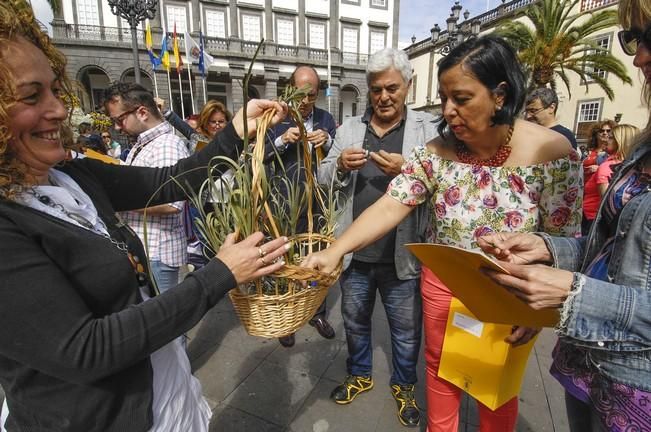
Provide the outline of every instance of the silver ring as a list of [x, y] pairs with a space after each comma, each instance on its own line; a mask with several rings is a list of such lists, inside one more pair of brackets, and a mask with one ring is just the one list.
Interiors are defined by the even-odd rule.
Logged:
[[266, 254], [260, 246], [258, 249], [258, 253], [260, 258], [263, 258]]
[[263, 265], [265, 266], [269, 264], [269, 263], [266, 262], [263, 256], [262, 256], [259, 258]]

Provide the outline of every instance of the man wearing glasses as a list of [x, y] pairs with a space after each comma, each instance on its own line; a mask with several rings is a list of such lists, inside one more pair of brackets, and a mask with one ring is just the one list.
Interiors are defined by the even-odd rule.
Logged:
[[[172, 126], [165, 120], [157, 107], [151, 92], [138, 84], [116, 83], [105, 90], [105, 108], [112, 120], [115, 130], [136, 138], [136, 141], [126, 157], [125, 163], [133, 166], [160, 167], [174, 165], [178, 160], [189, 156], [189, 152], [182, 139], [175, 135]], [[178, 284], [179, 267], [186, 264], [186, 240], [183, 224], [182, 212], [184, 207], [184, 201], [154, 206], [147, 208], [147, 245], [151, 271], [160, 292]], [[144, 209], [122, 213], [125, 221], [139, 236], [145, 242], [144, 230], [145, 224]]]
[[[307, 138], [312, 156], [313, 175], [315, 175], [318, 161], [327, 154], [336, 133], [336, 124], [332, 115], [328, 112], [315, 106], [319, 92], [320, 80], [318, 74], [312, 66], [298, 66], [290, 77], [289, 84], [300, 89], [309, 85], [308, 93], [300, 104], [299, 109], [307, 134]], [[289, 179], [291, 183], [300, 187], [305, 181], [304, 161], [302, 159], [303, 151], [300, 145], [300, 136], [299, 129], [294, 120], [289, 117], [271, 129], [270, 138], [265, 150], [269, 167], [274, 172], [273, 176], [277, 178], [282, 177]], [[323, 338], [332, 339], [335, 335], [335, 331], [326, 319], [326, 304], [325, 300], [309, 322]], [[303, 214], [298, 222], [296, 229], [297, 233], [307, 232], [307, 215]], [[295, 338], [293, 334], [279, 339], [282, 346], [289, 347], [294, 346]], [[286, 191], [285, 185], [279, 184], [279, 190]], [[315, 201], [312, 209], [319, 209]], [[319, 216], [315, 216], [315, 228]]]
[[565, 136], [568, 140], [574, 149], [577, 149], [577, 142], [574, 133], [569, 129], [557, 123], [556, 114], [558, 106], [558, 97], [552, 89], [545, 87], [534, 89], [528, 96], [525, 105], [525, 119], [529, 121], [551, 129]]

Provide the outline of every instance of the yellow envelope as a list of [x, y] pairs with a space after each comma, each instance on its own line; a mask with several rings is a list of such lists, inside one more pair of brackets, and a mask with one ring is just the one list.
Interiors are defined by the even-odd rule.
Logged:
[[467, 250], [452, 246], [434, 244], [414, 243], [405, 245], [425, 266], [432, 270], [435, 274], [470, 311], [480, 320], [484, 322], [535, 327], [554, 327], [559, 320], [559, 312], [555, 309], [535, 310], [502, 287], [480, 272], [481, 266], [508, 273], [498, 262], [492, 260], [482, 253]]
[[462, 389], [493, 411], [519, 394], [528, 358], [536, 338], [526, 344], [515, 347], [503, 341], [510, 334], [512, 326], [499, 324], [482, 323], [457, 299], [453, 298], [450, 309], [439, 368], [438, 376]]

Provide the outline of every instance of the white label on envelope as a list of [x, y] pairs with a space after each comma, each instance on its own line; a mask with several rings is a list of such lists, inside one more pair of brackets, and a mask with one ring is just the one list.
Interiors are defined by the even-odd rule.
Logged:
[[482, 333], [484, 324], [480, 321], [466, 315], [456, 312], [455, 312], [453, 317], [453, 321], [452, 323], [454, 326], [464, 330], [469, 333], [479, 338]]

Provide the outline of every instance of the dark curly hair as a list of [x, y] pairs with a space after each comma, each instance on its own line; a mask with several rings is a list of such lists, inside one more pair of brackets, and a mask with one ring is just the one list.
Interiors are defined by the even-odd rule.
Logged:
[[[523, 108], [526, 95], [525, 77], [514, 49], [502, 38], [491, 35], [474, 38], [470, 38], [456, 47], [438, 63], [438, 79], [446, 71], [460, 64], [479, 81], [492, 92], [504, 94], [504, 104], [501, 109], [494, 114], [492, 121], [494, 125], [507, 124], [512, 125]], [[445, 137], [447, 133], [447, 123], [441, 115], [442, 119], [438, 127], [439, 134]], [[505, 87], [500, 86], [501, 83], [506, 83]]]
[[[11, 120], [8, 112], [17, 101], [17, 91], [15, 78], [6, 64], [7, 44], [22, 38], [33, 44], [45, 54], [54, 73], [60, 81], [63, 90], [62, 94], [70, 94], [71, 85], [65, 74], [66, 60], [64, 56], [54, 45], [38, 23], [28, 2], [24, 0], [3, 0], [0, 4], [0, 199], [10, 199], [23, 187], [36, 181], [29, 177], [27, 168], [21, 161], [17, 159], [9, 144], [13, 138], [10, 128]], [[62, 130], [61, 138], [66, 148], [74, 148], [73, 140], [63, 138], [71, 135]], [[62, 129], [69, 127], [62, 124]]]

